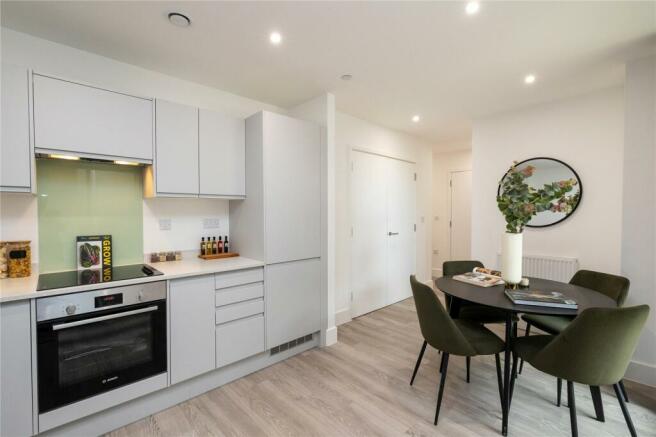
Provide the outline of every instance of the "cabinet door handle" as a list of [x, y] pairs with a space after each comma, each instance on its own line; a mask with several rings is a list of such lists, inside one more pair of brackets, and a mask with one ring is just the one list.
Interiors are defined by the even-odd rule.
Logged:
[[399, 234], [398, 232], [388, 232], [388, 236], [400, 235]]

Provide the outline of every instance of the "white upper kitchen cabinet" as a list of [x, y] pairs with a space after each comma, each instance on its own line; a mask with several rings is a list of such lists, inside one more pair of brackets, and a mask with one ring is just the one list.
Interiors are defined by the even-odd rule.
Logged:
[[199, 189], [198, 108], [156, 99], [156, 122], [155, 181], [155, 190], [157, 195], [198, 196]]
[[3, 63], [2, 68], [1, 95], [2, 128], [0, 148], [0, 191], [10, 191], [27, 192], [31, 191], [32, 185], [33, 157], [30, 142], [29, 95], [29, 74], [28, 69], [9, 64]]
[[34, 146], [37, 152], [56, 153], [71, 153], [82, 156], [104, 158], [125, 159], [148, 163], [152, 162], [153, 144], [153, 100], [138, 97], [37, 74], [33, 74], [34, 123]]
[[199, 109], [199, 144], [200, 196], [214, 196], [232, 198], [242, 198], [246, 195], [245, 178], [245, 120], [204, 109]]

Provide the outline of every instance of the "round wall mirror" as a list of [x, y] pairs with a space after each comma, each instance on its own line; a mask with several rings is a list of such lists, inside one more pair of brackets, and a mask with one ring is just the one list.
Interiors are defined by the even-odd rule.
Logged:
[[[555, 201], [553, 210], [542, 211], [536, 214], [529, 222], [526, 226], [536, 228], [550, 226], [561, 222], [573, 214], [580, 203], [583, 191], [581, 180], [575, 170], [567, 164], [559, 160], [551, 158], [539, 157], [525, 160], [517, 164], [516, 168], [520, 171], [529, 166], [534, 167], [533, 174], [524, 181], [531, 187], [537, 189], [542, 188], [546, 184], [569, 179], [575, 179], [577, 183], [570, 192], [567, 193], [566, 197], [570, 198], [574, 201], [570, 212], [559, 211]], [[501, 184], [500, 183], [497, 194], [500, 195]], [[507, 174], [502, 178], [501, 183], [506, 178]]]

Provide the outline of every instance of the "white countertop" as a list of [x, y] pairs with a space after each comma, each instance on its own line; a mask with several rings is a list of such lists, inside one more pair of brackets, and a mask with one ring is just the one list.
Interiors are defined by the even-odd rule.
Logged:
[[190, 255], [186, 260], [165, 262], [147, 263], [164, 274], [163, 275], [106, 283], [102, 283], [47, 290], [36, 292], [38, 277], [38, 269], [33, 267], [31, 276], [24, 278], [13, 278], [0, 280], [0, 303], [34, 298], [51, 296], [110, 287], [120, 286], [194, 276], [239, 270], [263, 266], [263, 262], [252, 259], [241, 257], [228, 258], [216, 260], [205, 260]]

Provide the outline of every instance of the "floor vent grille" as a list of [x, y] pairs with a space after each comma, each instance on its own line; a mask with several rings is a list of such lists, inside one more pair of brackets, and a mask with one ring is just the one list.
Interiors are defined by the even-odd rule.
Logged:
[[282, 344], [271, 348], [270, 353], [272, 355], [282, 352], [300, 345], [313, 339], [313, 335], [311, 334], [306, 335]]

